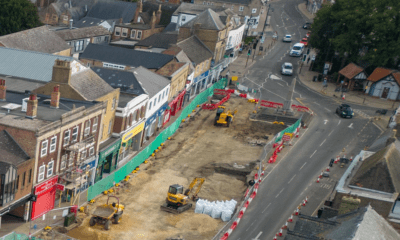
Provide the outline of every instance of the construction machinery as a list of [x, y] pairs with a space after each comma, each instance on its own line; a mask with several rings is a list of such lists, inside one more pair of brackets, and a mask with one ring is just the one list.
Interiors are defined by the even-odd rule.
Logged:
[[232, 113], [231, 110], [225, 110], [227, 109], [223, 106], [219, 106], [217, 109], [216, 118], [215, 116], [214, 124], [215, 126], [222, 125], [229, 127], [232, 122], [233, 122], [234, 116], [237, 112], [237, 110], [234, 110]]
[[[96, 223], [103, 224], [105, 230], [110, 230], [111, 224], [112, 223], [116, 224], [120, 223], [124, 208], [124, 206], [120, 204], [119, 200], [120, 199], [114, 196], [108, 196], [107, 203], [103, 205], [97, 207], [93, 213], [89, 223], [90, 226], [94, 226]], [[117, 203], [114, 202], [109, 204], [109, 198], [113, 198], [117, 199]]]
[[[161, 206], [161, 210], [172, 213], [177, 214], [184, 212], [192, 207], [192, 203], [189, 202], [189, 198], [193, 201], [197, 201], [198, 199], [197, 193], [198, 194], [206, 178], [194, 178], [192, 182], [190, 183], [189, 188], [184, 191], [182, 185], [176, 184], [169, 186], [168, 194], [167, 195], [166, 202]], [[193, 189], [197, 185], [196, 191]]]

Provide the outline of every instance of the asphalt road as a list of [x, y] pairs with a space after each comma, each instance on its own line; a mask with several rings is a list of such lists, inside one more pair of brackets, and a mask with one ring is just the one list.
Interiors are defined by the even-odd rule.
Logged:
[[[294, 97], [313, 110], [315, 114], [312, 123], [306, 131], [301, 131], [302, 137], [290, 150], [286, 156], [278, 162], [273, 170], [267, 176], [260, 186], [257, 196], [250, 205], [237, 228], [233, 231], [229, 238], [235, 240], [249, 240], [253, 239], [266, 240], [272, 239], [296, 207], [309, 193], [308, 185], [315, 181], [320, 172], [328, 166], [329, 160], [337, 155], [345, 147], [347, 152], [358, 153], [364, 146], [372, 143], [381, 132], [368, 118], [366, 114], [375, 110], [366, 106], [352, 106], [355, 110], [355, 116], [351, 119], [343, 119], [335, 114], [335, 110], [339, 103], [335, 100], [315, 92], [309, 89], [297, 80]], [[296, 7], [304, 0], [282, 0], [278, 2], [272, 2], [271, 6], [274, 10], [271, 14], [271, 25], [280, 37], [269, 54], [263, 58], [259, 58], [241, 84], [253, 88], [259, 89], [261, 99], [280, 102], [284, 102], [288, 91], [288, 87], [293, 79], [297, 77], [297, 71], [292, 76], [281, 76], [280, 71], [283, 62], [291, 62], [297, 70], [300, 58], [290, 57], [288, 53], [291, 46], [307, 33], [302, 27], [306, 21]], [[280, 38], [287, 33], [292, 34], [293, 43], [283, 43]]]

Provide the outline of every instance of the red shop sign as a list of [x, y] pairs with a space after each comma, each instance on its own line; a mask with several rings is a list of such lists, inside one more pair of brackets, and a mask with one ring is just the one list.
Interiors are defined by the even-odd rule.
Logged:
[[51, 188], [56, 184], [58, 180], [58, 176], [55, 176], [50, 179], [36, 186], [35, 185], [35, 190], [34, 195], [37, 195]]
[[64, 191], [65, 187], [64, 185], [60, 184], [57, 183], [55, 186], [56, 190]]

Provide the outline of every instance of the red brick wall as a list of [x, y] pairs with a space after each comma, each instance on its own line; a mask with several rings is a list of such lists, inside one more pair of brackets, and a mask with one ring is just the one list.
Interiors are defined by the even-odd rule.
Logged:
[[[37, 182], [39, 179], [39, 167], [46, 165], [45, 171], [45, 175], [44, 180], [45, 180], [52, 177], [57, 174], [56, 173], [57, 168], [58, 170], [57, 161], [59, 148], [58, 144], [60, 140], [60, 134], [59, 132], [47, 138], [42, 140], [39, 145], [38, 159], [38, 163], [37, 168], [38, 166], [37, 173]], [[53, 172], [51, 176], [47, 176], [47, 166], [49, 162], [54, 161]], [[48, 141], [47, 149], [47, 153], [43, 156], [41, 155], [42, 149], [42, 143], [46, 141]], [[54, 152], [50, 152], [51, 140], [54, 137], [56, 137], [56, 144]]]
[[[19, 176], [19, 179], [18, 188], [15, 195], [15, 200], [17, 200], [22, 197], [32, 192], [33, 179], [34, 171], [34, 159], [30, 159], [23, 163], [19, 165], [18, 164], [17, 176]], [[25, 183], [24, 180], [24, 172], [25, 174]]]
[[32, 158], [34, 158], [36, 153], [36, 140], [35, 133], [27, 130], [19, 129], [11, 127], [0, 125], [0, 131], [5, 130], [11, 135], [28, 155]]

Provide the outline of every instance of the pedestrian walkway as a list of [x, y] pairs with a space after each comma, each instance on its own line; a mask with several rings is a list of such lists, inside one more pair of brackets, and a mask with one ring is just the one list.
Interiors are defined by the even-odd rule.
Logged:
[[315, 15], [311, 14], [307, 9], [306, 3], [302, 3], [298, 5], [298, 8], [301, 13], [307, 18], [311, 20], [314, 19]]

